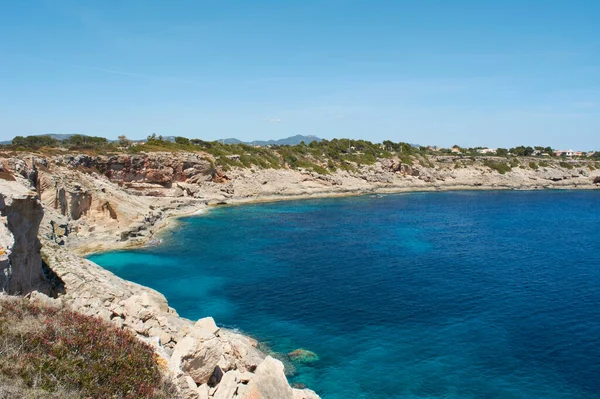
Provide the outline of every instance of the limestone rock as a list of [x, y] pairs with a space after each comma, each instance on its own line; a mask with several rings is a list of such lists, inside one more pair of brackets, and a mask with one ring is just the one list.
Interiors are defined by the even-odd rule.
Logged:
[[258, 366], [254, 374], [253, 382], [256, 384], [256, 387], [262, 398], [276, 399], [294, 399], [293, 389], [289, 385], [285, 376], [283, 363], [269, 356], [267, 356], [265, 360]]
[[38, 238], [38, 229], [43, 216], [43, 210], [36, 193], [13, 181], [0, 180], [0, 291], [5, 291], [12, 294], [26, 294], [34, 290], [45, 292], [49, 291], [49, 284], [44, 275], [42, 267], [42, 261], [40, 253], [41, 244]]
[[227, 370], [226, 361], [224, 357], [225, 353], [223, 346], [217, 337], [211, 334], [204, 334], [194, 329], [194, 332], [179, 341], [175, 347], [169, 363], [169, 368], [174, 371], [180, 369], [190, 375], [197, 384], [202, 384], [207, 383], [213, 373], [216, 366], [223, 364]]
[[211, 317], [207, 317], [200, 319], [195, 323], [195, 327], [197, 328], [201, 328], [208, 331], [213, 334], [217, 334], [219, 330], [213, 318]]

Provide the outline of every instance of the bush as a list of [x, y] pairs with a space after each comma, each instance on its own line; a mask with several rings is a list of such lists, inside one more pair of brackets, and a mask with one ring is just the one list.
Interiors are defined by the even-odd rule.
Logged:
[[96, 399], [164, 399], [173, 397], [174, 388], [164, 380], [152, 348], [138, 340], [130, 333], [97, 319], [71, 311], [39, 306], [22, 299], [5, 299], [0, 301], [0, 376], [15, 381], [15, 385], [23, 385], [33, 390], [43, 390], [47, 392], [66, 390], [77, 393], [81, 397], [92, 397]]
[[485, 159], [484, 164], [485, 165], [501, 174], [504, 174], [511, 171], [512, 170], [511, 166], [503, 162], [497, 162]]
[[529, 162], [529, 167], [534, 170], [538, 170], [539, 169], [538, 165], [534, 162]]
[[560, 160], [559, 165], [562, 167], [568, 169], [573, 169], [574, 166], [571, 164], [567, 162], [561, 161]]

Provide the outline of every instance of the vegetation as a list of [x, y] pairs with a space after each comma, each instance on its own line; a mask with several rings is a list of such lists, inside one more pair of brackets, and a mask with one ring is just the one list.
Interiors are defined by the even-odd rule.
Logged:
[[504, 162], [488, 160], [484, 160], [484, 165], [496, 171], [501, 174], [504, 174], [511, 171], [512, 169], [511, 165], [508, 164]]
[[381, 145], [362, 140], [339, 139], [314, 141], [309, 144], [257, 147], [245, 144], [226, 144], [216, 141], [209, 142], [198, 139], [189, 139], [177, 136], [173, 141], [164, 140], [161, 136], [152, 135], [147, 138], [146, 143], [130, 147], [129, 151], [134, 152], [167, 151], [187, 151], [208, 153], [215, 158], [215, 165], [227, 170], [232, 167], [288, 168], [295, 169], [303, 169], [323, 174], [327, 174], [339, 169], [351, 171], [362, 165], [372, 165], [380, 158], [389, 158], [396, 154], [406, 163], [412, 163], [412, 158], [418, 154], [426, 155], [428, 151], [416, 148], [406, 143], [399, 143], [385, 142]]
[[[48, 135], [40, 136], [15, 137], [10, 149], [18, 151], [38, 151], [43, 150], [46, 154], [68, 150], [75, 150], [91, 154], [111, 154], [122, 152], [133, 154], [161, 151], [174, 152], [180, 151], [193, 152], [210, 155], [214, 166], [226, 171], [233, 167], [244, 168], [286, 168], [311, 171], [321, 174], [328, 174], [338, 170], [355, 171], [361, 166], [374, 164], [378, 159], [396, 157], [404, 164], [411, 165], [418, 163], [424, 167], [434, 167], [428, 156], [448, 154], [455, 157], [455, 168], [467, 167], [466, 159], [474, 160], [482, 157], [489, 160], [488, 166], [500, 173], [505, 173], [516, 167], [535, 169], [550, 166], [545, 160], [538, 163], [529, 160], [521, 164], [520, 157], [556, 157], [552, 147], [534, 146], [521, 146], [510, 148], [497, 148], [495, 152], [485, 152], [483, 147], [465, 148], [455, 145], [450, 149], [441, 149], [426, 147], [419, 147], [403, 142], [384, 141], [380, 144], [364, 140], [338, 139], [313, 141], [308, 144], [255, 146], [242, 143], [228, 144], [217, 141], [206, 141], [196, 138], [176, 137], [167, 139], [154, 133], [141, 142], [134, 142], [121, 135], [117, 141], [109, 141], [104, 138], [79, 135], [74, 135], [60, 141]], [[591, 159], [595, 160], [600, 157], [600, 153], [595, 153]], [[506, 161], [498, 160], [506, 157]]]
[[496, 150], [496, 154], [499, 156], [504, 156], [504, 157], [508, 156], [508, 150], [504, 148], [497, 148]]
[[538, 163], [539, 167], [548, 167], [551, 165], [546, 161], [541, 161]]
[[564, 161], [560, 161], [559, 164], [562, 167], [568, 169], [573, 169], [574, 167], [574, 165], [570, 163]]
[[[55, 397], [59, 398], [92, 397], [96, 399], [164, 399], [173, 397], [174, 388], [164, 380], [151, 347], [139, 341], [129, 333], [100, 320], [71, 311], [39, 306], [23, 299], [1, 299], [0, 304], [0, 392], [14, 392], [11, 397]], [[45, 392], [45, 396], [38, 396], [35, 392]]]
[[18, 147], [30, 148], [51, 147], [55, 147], [59, 145], [59, 141], [53, 138], [49, 135], [41, 135], [39, 136], [29, 136], [25, 137], [21, 136], [16, 136], [12, 141], [13, 146]]

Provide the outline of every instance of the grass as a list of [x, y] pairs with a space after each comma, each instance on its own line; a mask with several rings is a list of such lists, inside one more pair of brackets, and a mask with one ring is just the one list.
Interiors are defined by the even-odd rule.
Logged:
[[[165, 399], [174, 397], [175, 389], [164, 377], [157, 363], [153, 349], [135, 338], [132, 334], [100, 320], [71, 311], [39, 306], [23, 299], [3, 298], [0, 303], [0, 398], [8, 392], [11, 398], [71, 398], [80, 397], [100, 399]], [[45, 396], [39, 396], [38, 392], [44, 392]]]

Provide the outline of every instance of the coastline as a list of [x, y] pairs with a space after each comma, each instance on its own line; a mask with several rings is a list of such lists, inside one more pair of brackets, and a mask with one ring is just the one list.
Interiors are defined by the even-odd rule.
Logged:
[[354, 197], [377, 194], [427, 193], [436, 192], [469, 191], [536, 191], [553, 190], [557, 191], [578, 190], [598, 190], [600, 187], [576, 185], [571, 185], [556, 187], [540, 187], [536, 186], [528, 187], [492, 186], [481, 186], [455, 185], [457, 186], [417, 187], [376, 187], [369, 191], [363, 190], [351, 190], [344, 192], [324, 192], [308, 193], [293, 195], [274, 195], [233, 198], [202, 203], [196, 207], [179, 212], [175, 211], [166, 214], [152, 225], [153, 231], [147, 236], [141, 239], [129, 240], [123, 242], [105, 243], [95, 247], [77, 246], [72, 248], [79, 256], [86, 257], [90, 255], [113, 251], [123, 250], [123, 251], [145, 247], [153, 240], [159, 238], [159, 234], [177, 227], [179, 219], [194, 216], [199, 216], [217, 207], [226, 207], [299, 200]]
[[[133, 332], [146, 342], [152, 339], [157, 353], [170, 363], [181, 390], [207, 390], [206, 382], [215, 368], [187, 368], [183, 355], [193, 358], [206, 348], [202, 340], [208, 337], [216, 360], [226, 355], [223, 372], [236, 382], [238, 367], [251, 371], [263, 363], [279, 376], [281, 383], [291, 390], [283, 373], [283, 365], [256, 350], [256, 340], [217, 327], [213, 319], [195, 322], [180, 317], [160, 292], [122, 279], [84, 257], [93, 254], [118, 250], [129, 250], [146, 246], [167, 230], [179, 228], [180, 219], [207, 212], [217, 207], [323, 198], [339, 198], [365, 195], [460, 191], [555, 190], [600, 189], [600, 167], [580, 166], [567, 168], [557, 164], [547, 168], [516, 168], [505, 174], [492, 170], [479, 158], [466, 166], [447, 162], [446, 158], [435, 159], [435, 166], [408, 165], [384, 160], [373, 165], [363, 165], [353, 172], [343, 171], [323, 175], [305, 170], [279, 169], [233, 169], [213, 177], [202, 168], [207, 161], [180, 155], [175, 158], [161, 154], [143, 155], [114, 159], [79, 156], [51, 159], [8, 158], [5, 162], [15, 185], [23, 185], [31, 194], [31, 201], [44, 208], [36, 235], [42, 244], [41, 256], [53, 275], [46, 292], [62, 304], [82, 313], [103, 319]], [[319, 396], [294, 390], [294, 399], [311, 399]], [[30, 251], [35, 252], [36, 244], [32, 235]], [[250, 371], [251, 378], [261, 378]], [[235, 346], [241, 351], [230, 351]]]

